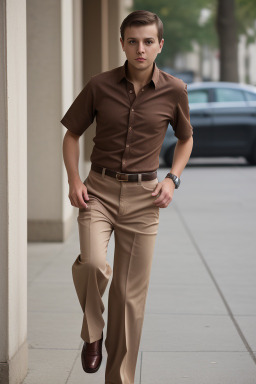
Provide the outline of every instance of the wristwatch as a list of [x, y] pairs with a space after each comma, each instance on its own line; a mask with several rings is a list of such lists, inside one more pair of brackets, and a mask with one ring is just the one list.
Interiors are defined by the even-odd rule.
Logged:
[[175, 185], [175, 189], [177, 189], [179, 187], [180, 183], [180, 178], [177, 176], [171, 173], [167, 173], [166, 177], [164, 178], [168, 178], [172, 179]]

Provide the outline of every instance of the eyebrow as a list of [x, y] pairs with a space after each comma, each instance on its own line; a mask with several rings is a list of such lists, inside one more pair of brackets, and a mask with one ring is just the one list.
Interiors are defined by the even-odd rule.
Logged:
[[[136, 38], [134, 37], [128, 37], [127, 40], [131, 39], [135, 39], [136, 41]], [[153, 39], [154, 41], [154, 37], [148, 37], [146, 38], [144, 39]]]

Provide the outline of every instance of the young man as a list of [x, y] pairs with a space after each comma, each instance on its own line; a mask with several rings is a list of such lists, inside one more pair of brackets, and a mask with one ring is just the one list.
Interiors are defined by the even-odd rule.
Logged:
[[[181, 174], [189, 159], [193, 144], [193, 130], [190, 123], [187, 93], [187, 85], [182, 81], [158, 69], [155, 63], [156, 58], [163, 48], [163, 24], [156, 14], [145, 11], [135, 11], [126, 17], [121, 26], [121, 44], [127, 58], [123, 66], [93, 76], [71, 105], [61, 121], [68, 130], [63, 141], [63, 156], [68, 175], [70, 201], [72, 206], [79, 208], [78, 221], [81, 251], [72, 267], [74, 283], [84, 315], [81, 336], [84, 341], [81, 357], [83, 367], [86, 372], [95, 372], [99, 369], [102, 359], [102, 348], [104, 321], [102, 315], [104, 308], [102, 297], [113, 271], [108, 301], [108, 318], [105, 344], [108, 355], [105, 374], [105, 384], [133, 384], [141, 335], [153, 253], [159, 222], [159, 208], [166, 208], [172, 200], [174, 191], [179, 186]], [[92, 123], [95, 117], [97, 124], [93, 151], [91, 157], [92, 165], [87, 179], [82, 183], [78, 170], [79, 148], [79, 138]], [[175, 150], [171, 172], [160, 182], [156, 176], [159, 163], [159, 155], [169, 121], [171, 122], [178, 140]], [[113, 230], [115, 235], [115, 249], [113, 270], [106, 260], [108, 242]]]

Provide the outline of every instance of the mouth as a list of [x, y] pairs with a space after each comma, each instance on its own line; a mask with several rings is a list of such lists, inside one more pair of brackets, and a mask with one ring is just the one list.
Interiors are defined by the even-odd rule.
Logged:
[[135, 60], [141, 62], [143, 62], [147, 59], [141, 58], [136, 58]]

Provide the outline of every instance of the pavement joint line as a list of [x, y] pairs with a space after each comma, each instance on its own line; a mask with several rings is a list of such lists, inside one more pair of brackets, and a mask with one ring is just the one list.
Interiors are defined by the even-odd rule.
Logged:
[[30, 350], [56, 350], [73, 351], [78, 351], [81, 349], [79, 348], [63, 348], [47, 347], [35, 347], [32, 345], [31, 345], [27, 348]]
[[65, 382], [65, 384], [68, 384], [69, 379], [73, 370], [77, 360], [80, 354], [80, 349], [76, 356], [70, 370], [67, 378]]
[[227, 314], [222, 314], [200, 313], [183, 313], [161, 312], [156, 313], [150, 312], [146, 312], [148, 316], [149, 315], [162, 315], [179, 316], [202, 316], [219, 317], [229, 317], [229, 315]]
[[251, 357], [254, 363], [256, 364], [256, 357], [254, 354], [252, 349], [246, 339], [236, 320], [228, 303], [225, 298], [225, 297], [220, 288], [209, 266], [205, 259], [190, 230], [184, 218], [177, 205], [173, 204], [174, 208], [180, 219], [189, 237], [197, 252], [211, 279], [216, 288], [231, 319], [240, 337]]
[[31, 313], [41, 313], [50, 314], [48, 313], [57, 314], [66, 314], [81, 315], [80, 311], [53, 311], [49, 310], [43, 311], [38, 311], [28, 310], [28, 314]]
[[[59, 250], [54, 255], [53, 259], [50, 259], [50, 261], [46, 263], [45, 264], [35, 275], [32, 279], [28, 281], [28, 287], [41, 275], [44, 270], [56, 260], [56, 257], [60, 257], [61, 254], [64, 248], [64, 242], [63, 244]], [[28, 258], [28, 262], [29, 264], [29, 258], [32, 256], [30, 255], [26, 257]], [[38, 243], [38, 247], [39, 246], [43, 243]], [[30, 253], [28, 249], [27, 255]], [[32, 252], [31, 252], [32, 254], [34, 253]]]
[[143, 383], [142, 382], [142, 365], [143, 351], [140, 352], [141, 354], [140, 369], [140, 371], [139, 384]]
[[237, 350], [233, 351], [233, 350], [196, 350], [159, 350], [143, 350], [143, 352], [150, 353], [244, 353], [248, 354], [249, 352], [246, 350], [240, 350], [242, 351]]

